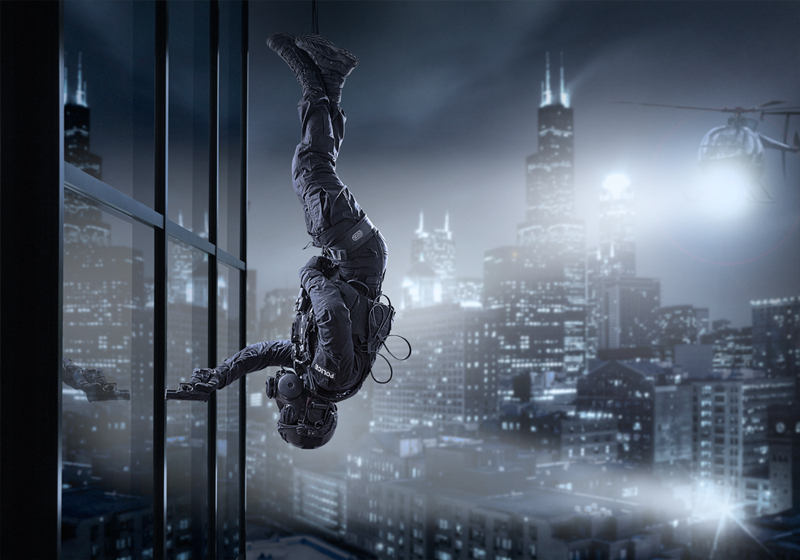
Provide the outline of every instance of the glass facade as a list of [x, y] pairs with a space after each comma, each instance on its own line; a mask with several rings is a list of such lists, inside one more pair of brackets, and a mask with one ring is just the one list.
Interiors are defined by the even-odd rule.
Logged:
[[155, 71], [155, 3], [126, 1], [99, 3], [87, 0], [64, 1], [64, 80], [63, 89], [65, 125], [65, 160], [146, 206], [153, 208], [155, 200]]
[[[60, 173], [60, 188], [52, 193], [57, 204], [58, 250], [38, 256], [57, 266], [61, 278], [58, 323], [60, 389], [51, 420], [58, 453], [58, 486], [43, 511], [56, 510], [60, 532], [50, 527], [57, 540], [39, 549], [26, 541], [34, 557], [143, 559], [236, 558], [244, 540], [244, 379], [204, 402], [164, 401], [164, 391], [190, 379], [193, 368], [212, 366], [242, 348], [246, 329], [245, 287], [246, 110], [247, 2], [94, 2], [67, 0], [37, 8], [54, 13], [50, 21], [58, 56], [53, 57], [51, 98], [59, 100], [49, 119], [58, 124], [61, 159], [51, 162]], [[16, 551], [4, 528], [4, 552]]]

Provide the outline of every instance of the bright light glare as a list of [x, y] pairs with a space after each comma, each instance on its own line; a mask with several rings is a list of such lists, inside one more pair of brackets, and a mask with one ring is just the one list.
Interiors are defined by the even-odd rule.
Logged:
[[630, 185], [630, 181], [625, 174], [615, 173], [608, 176], [604, 181], [602, 186], [607, 190], [612, 197], [616, 199], [620, 198], [625, 191]]
[[698, 171], [695, 176], [689, 193], [689, 199], [710, 216], [723, 219], [728, 219], [736, 217], [743, 213], [747, 207], [750, 200], [750, 177], [739, 167], [720, 163]]

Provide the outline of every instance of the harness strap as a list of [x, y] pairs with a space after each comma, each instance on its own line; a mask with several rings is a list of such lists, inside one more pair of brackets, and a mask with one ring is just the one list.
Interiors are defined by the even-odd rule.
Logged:
[[351, 253], [359, 248], [374, 235], [376, 229], [366, 215], [347, 231], [344, 236], [329, 246], [325, 248], [330, 254], [333, 260], [338, 261], [343, 261], [347, 259], [347, 254]]

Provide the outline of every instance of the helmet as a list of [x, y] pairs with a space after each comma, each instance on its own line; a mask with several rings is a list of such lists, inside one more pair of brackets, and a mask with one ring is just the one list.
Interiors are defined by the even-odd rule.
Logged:
[[276, 399], [280, 412], [277, 428], [284, 441], [302, 449], [315, 449], [327, 443], [333, 436], [337, 423], [337, 410], [334, 404], [311, 393], [296, 373], [281, 369], [275, 377], [267, 380], [267, 397]]

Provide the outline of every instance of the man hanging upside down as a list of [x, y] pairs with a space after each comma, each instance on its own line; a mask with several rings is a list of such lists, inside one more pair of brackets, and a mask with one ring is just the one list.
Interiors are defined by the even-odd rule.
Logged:
[[167, 399], [207, 401], [212, 392], [227, 386], [244, 375], [271, 366], [292, 367], [294, 371], [282, 370], [267, 382], [267, 396], [276, 399], [280, 412], [278, 430], [285, 441], [300, 448], [316, 448], [330, 441], [337, 423], [336, 403], [355, 394], [369, 375], [378, 349], [388, 335], [394, 312], [392, 308], [379, 302], [387, 257], [385, 240], [335, 173], [335, 167], [344, 132], [345, 114], [339, 107], [344, 80], [358, 64], [356, 57], [320, 36], [278, 33], [269, 37], [267, 43], [293, 70], [304, 92], [298, 106], [301, 123], [301, 140], [295, 151], [292, 164], [293, 187], [303, 207], [307, 230], [314, 246], [322, 248], [323, 255], [312, 257], [300, 271], [301, 290], [297, 302], [291, 340], [261, 342], [247, 347], [214, 368], [194, 369], [190, 382], [181, 384], [180, 390], [167, 390]]

